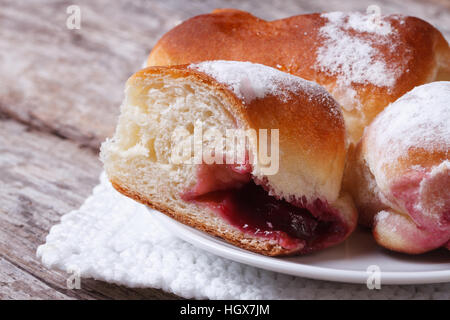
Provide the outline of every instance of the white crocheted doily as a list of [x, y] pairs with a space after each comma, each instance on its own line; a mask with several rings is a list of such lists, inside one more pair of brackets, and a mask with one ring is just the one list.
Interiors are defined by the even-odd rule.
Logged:
[[39, 247], [37, 253], [45, 266], [62, 270], [68, 272], [79, 271], [82, 277], [97, 279], [131, 287], [149, 287], [158, 288], [186, 298], [210, 299], [365, 299], [388, 298], [409, 299], [413, 298], [426, 299], [450, 299], [450, 283], [428, 285], [382, 286], [381, 290], [368, 290], [365, 285], [346, 284], [312, 280], [279, 274], [240, 264], [203, 251], [179, 239], [162, 228], [143, 205], [139, 204], [115, 191], [107, 180], [103, 173], [100, 184], [94, 188], [93, 193], [80, 208], [63, 216], [60, 223], [51, 229], [45, 244]]

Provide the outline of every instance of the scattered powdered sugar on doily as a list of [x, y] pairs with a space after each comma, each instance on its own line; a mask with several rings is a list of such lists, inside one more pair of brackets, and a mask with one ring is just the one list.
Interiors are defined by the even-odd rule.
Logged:
[[450, 299], [450, 284], [395, 286], [382, 286], [381, 290], [368, 290], [366, 285], [336, 283], [307, 279], [285, 275], [259, 269], [222, 258], [199, 249], [188, 243], [181, 240], [161, 227], [146, 207], [118, 193], [111, 185], [103, 172], [100, 184], [94, 188], [93, 193], [80, 208], [64, 215], [61, 219], [61, 223], [52, 227], [44, 245], [40, 246], [37, 253], [46, 267], [59, 269], [71, 274], [75, 271], [85, 278], [92, 278], [131, 287], [147, 287], [158, 288], [185, 298], [210, 299], [378, 299]]
[[240, 99], [245, 103], [249, 103], [253, 100], [259, 98], [263, 98], [268, 95], [278, 95], [284, 99], [288, 99], [288, 93], [303, 90], [310, 94], [315, 96], [320, 95], [324, 97], [328, 95], [324, 88], [315, 83], [265, 65], [247, 62], [217, 60], [215, 61], [208, 61], [190, 65], [189, 67], [204, 73], [212, 77], [218, 82], [227, 86]]
[[359, 106], [357, 93], [352, 84], [370, 84], [380, 87], [390, 87], [395, 85], [399, 71], [397, 66], [387, 66], [379, 50], [373, 44], [389, 44], [391, 51], [395, 49], [395, 40], [396, 36], [389, 21], [379, 14], [364, 14], [356, 12], [350, 13], [332, 12], [320, 15], [328, 22], [320, 28], [320, 34], [324, 38], [323, 45], [318, 48], [316, 54], [316, 69], [337, 77], [337, 85], [333, 93], [341, 96], [340, 102], [344, 108], [351, 110], [355, 105]]
[[370, 141], [375, 141], [373, 146], [374, 150], [378, 150], [377, 156], [379, 169], [386, 163], [391, 163], [397, 159], [406, 156], [408, 152], [411, 148], [422, 148], [429, 151], [441, 150], [446, 152], [450, 152], [450, 82], [443, 81], [439, 82], [434, 82], [417, 87], [407, 93], [389, 106], [379, 114], [369, 128]]

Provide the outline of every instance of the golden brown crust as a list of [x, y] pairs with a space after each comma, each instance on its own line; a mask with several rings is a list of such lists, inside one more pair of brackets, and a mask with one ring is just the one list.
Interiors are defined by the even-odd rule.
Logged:
[[[140, 92], [147, 92], [145, 87], [152, 84], [152, 77], [159, 79], [167, 77], [171, 79], [182, 78], [197, 85], [201, 83], [214, 95], [218, 95], [236, 122], [236, 128], [280, 129], [280, 171], [284, 175], [278, 180], [272, 180], [268, 177], [268, 186], [276, 190], [278, 195], [288, 188], [295, 189], [295, 193], [285, 192], [287, 199], [305, 199], [313, 201], [319, 199], [330, 205], [347, 232], [339, 239], [330, 240], [324, 246], [335, 244], [341, 240], [345, 240], [355, 227], [357, 214], [350, 199], [344, 197], [338, 199], [345, 157], [345, 127], [339, 105], [321, 86], [298, 79], [305, 86], [296, 91], [288, 91], [288, 97], [275, 94], [268, 94], [262, 98], [255, 99], [245, 104], [233, 91], [210, 76], [185, 65], [166, 67], [150, 67], [142, 70], [132, 76], [127, 83], [127, 87]], [[135, 182], [117, 177], [113, 171], [107, 173], [115, 189], [129, 197], [162, 212], [180, 222], [218, 237], [244, 249], [270, 256], [289, 255], [300, 252], [304, 245], [299, 243], [298, 247], [286, 249], [273, 240], [247, 234], [229, 225], [223, 220], [222, 225], [217, 226], [217, 219], [208, 224], [204, 219], [196, 218], [196, 215], [178, 211], [156, 196], [131, 187]], [[131, 102], [130, 109], [135, 106]]]
[[[247, 129], [279, 129], [280, 151], [283, 155], [280, 159], [279, 170], [276, 175], [268, 176], [268, 181], [272, 188], [288, 197], [305, 196], [309, 199], [321, 198], [331, 203], [338, 199], [345, 161], [345, 127], [342, 113], [338, 104], [324, 89], [314, 83], [308, 83], [303, 90], [291, 94], [288, 98], [278, 95], [268, 95], [263, 98], [253, 100], [248, 104], [244, 106], [242, 101], [228, 88], [208, 75], [191, 68], [187, 64], [167, 67], [162, 66], [154, 67], [149, 67], [138, 72], [129, 79], [127, 85], [141, 86], [150, 75], [169, 75], [173, 77], [186, 77], [204, 83], [223, 96], [230, 108], [228, 111], [236, 118], [237, 127]], [[313, 186], [307, 193], [304, 185], [300, 194], [285, 185], [281, 186], [283, 182], [296, 177]]]
[[[267, 97], [263, 100], [254, 100], [245, 110], [250, 120], [252, 128], [279, 128], [280, 147], [283, 151], [283, 155], [280, 159], [280, 171], [289, 171], [292, 176], [296, 176], [296, 170], [298, 166], [306, 167], [314, 176], [317, 184], [323, 186], [330, 184], [329, 188], [334, 190], [333, 195], [328, 192], [324, 195], [316, 194], [316, 196], [325, 196], [329, 202], [335, 201], [339, 193], [343, 170], [345, 163], [345, 125], [338, 104], [329, 96], [329, 100], [321, 99], [307, 99], [311, 97], [304, 92], [300, 92], [290, 101], [286, 102], [280, 101], [280, 98], [275, 96]], [[334, 109], [336, 113], [330, 112], [330, 109]]]
[[228, 103], [232, 106], [231, 110], [236, 118], [241, 119], [245, 122], [239, 124], [243, 127], [249, 120], [240, 100], [224, 85], [219, 83], [205, 73], [199, 72], [193, 69], [189, 69], [187, 64], [182, 65], [170, 66], [160, 66], [148, 67], [137, 72], [130, 77], [127, 82], [127, 86], [143, 86], [145, 82], [152, 75], [162, 76], [165, 75], [169, 75], [174, 78], [182, 77], [196, 79], [193, 81], [199, 81], [213, 88], [212, 90], [219, 92]]
[[[227, 229], [217, 228], [217, 226], [206, 224], [184, 214], [175, 211], [162, 204], [158, 204], [134, 191], [130, 190], [124, 186], [113, 180], [110, 180], [113, 187], [119, 192], [128, 197], [162, 213], [184, 224], [196, 229], [221, 238], [232, 244], [244, 249], [254, 252], [269, 256], [273, 256], [292, 255], [296, 253], [296, 250], [286, 249], [260, 238], [245, 237], [243, 232], [232, 232], [229, 228]], [[256, 241], [244, 241], [246, 240], [258, 240]]]
[[[148, 66], [163, 65], [174, 65], [211, 60], [225, 60], [248, 61], [271, 66], [323, 85], [331, 92], [336, 88], [338, 79], [335, 74], [316, 68], [317, 61], [315, 53], [325, 41], [319, 30], [328, 21], [319, 14], [307, 14], [269, 22], [258, 18], [246, 12], [232, 9], [221, 9], [209, 14], [197, 16], [186, 21], [165, 34], [156, 45], [150, 54], [148, 60]], [[385, 62], [398, 73], [396, 82], [394, 86], [379, 87], [370, 83], [352, 83], [352, 87], [358, 94], [361, 108], [353, 108], [345, 105], [345, 98], [334, 91], [333, 96], [343, 105], [345, 119], [357, 119], [348, 123], [350, 140], [356, 143], [362, 134], [363, 128], [387, 105], [416, 86], [432, 81], [435, 77], [439, 67], [450, 72], [450, 50], [446, 41], [439, 31], [423, 20], [413, 17], [404, 17], [401, 21], [395, 14], [385, 18], [395, 30], [385, 41], [369, 40], [372, 47], [378, 50], [379, 54], [375, 58]], [[350, 29], [349, 34], [364, 37], [364, 33]], [[391, 50], [394, 43], [396, 50]]]

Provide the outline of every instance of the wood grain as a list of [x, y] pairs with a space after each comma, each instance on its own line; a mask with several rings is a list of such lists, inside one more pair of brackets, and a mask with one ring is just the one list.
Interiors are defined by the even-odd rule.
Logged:
[[[249, 11], [265, 19], [276, 19], [306, 12], [364, 10], [369, 4], [378, 4], [384, 13], [400, 13], [418, 16], [433, 23], [450, 39], [450, 2], [446, 0], [417, 1], [325, 0], [308, 1], [288, 0], [284, 1], [238, 0], [185, 1], [181, 0], [148, 1], [140, 0], [133, 1], [81, 0], [65, 1], [33, 0], [24, 1], [0, 0], [0, 299], [172, 299], [178, 297], [153, 289], [132, 289], [83, 278], [81, 290], [66, 289], [66, 273], [44, 269], [35, 256], [37, 246], [43, 243], [50, 227], [59, 221], [61, 215], [80, 206], [98, 180], [101, 167], [97, 155], [99, 143], [113, 132], [123, 94], [123, 84], [130, 75], [138, 70], [149, 52], [160, 36], [181, 21], [195, 15], [209, 12], [215, 8], [232, 7]], [[66, 29], [66, 7], [73, 4], [81, 7], [81, 30]]]
[[[267, 19], [275, 19], [307, 12], [341, 10], [364, 10], [369, 4], [379, 4], [384, 13], [398, 12], [421, 17], [440, 27], [446, 36], [450, 37], [450, 8], [439, 2], [421, 2], [413, 0], [391, 1], [354, 0], [350, 1], [332, 0], [300, 1], [225, 1], [221, 0], [188, 2], [179, 0], [151, 1], [60, 1], [38, 0], [22, 1], [0, 0], [0, 66], [2, 81], [0, 89], [0, 112], [23, 122], [95, 148], [113, 131], [121, 100], [124, 82], [133, 73], [139, 69], [150, 50], [160, 36], [181, 21], [195, 15], [208, 12], [217, 7], [233, 7], [246, 10]], [[81, 30], [66, 29], [66, 7], [72, 3], [81, 7]]]
[[90, 149], [80, 147], [68, 140], [34, 130], [11, 120], [4, 119], [0, 121], [0, 205], [0, 299], [13, 298], [31, 298], [35, 299], [60, 298], [108, 299], [141, 298], [171, 298], [175, 296], [151, 289], [141, 290], [130, 289], [92, 280], [82, 279], [82, 290], [70, 290], [66, 288], [66, 274], [45, 269], [36, 257], [37, 246], [43, 243], [50, 227], [58, 222], [62, 214], [80, 206], [84, 199], [90, 194], [92, 187], [98, 183], [98, 176], [101, 169], [96, 153]]

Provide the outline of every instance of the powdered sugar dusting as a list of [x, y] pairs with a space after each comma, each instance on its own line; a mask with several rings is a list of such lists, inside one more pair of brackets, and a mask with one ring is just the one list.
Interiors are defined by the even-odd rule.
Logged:
[[322, 99], [332, 99], [324, 88], [315, 83], [264, 65], [247, 62], [229, 61], [218, 60], [216, 61], [208, 61], [190, 65], [190, 67], [207, 74], [226, 86], [232, 90], [237, 97], [247, 104], [253, 100], [263, 98], [267, 95], [278, 95], [285, 99], [289, 97], [288, 92], [294, 92], [305, 91], [315, 96], [320, 95]]
[[[343, 26], [346, 29], [353, 29], [360, 32], [366, 32], [373, 33], [384, 36], [389, 35], [392, 31], [390, 23], [382, 19], [380, 15], [374, 14], [353, 13], [348, 15], [348, 19], [347, 23], [344, 23]], [[342, 18], [342, 13], [338, 13], [340, 17], [337, 22], [338, 24]]]
[[443, 172], [450, 172], [450, 160], [446, 160], [439, 165], [432, 168], [429, 175], [430, 178], [434, 178], [435, 177]]
[[377, 117], [371, 125], [369, 130], [370, 140], [376, 143], [372, 146], [380, 153], [376, 156], [383, 160], [378, 162], [378, 170], [386, 163], [389, 163], [407, 155], [408, 151], [412, 148], [421, 148], [431, 151], [442, 151], [450, 153], [450, 82], [442, 81], [423, 85], [415, 88], [390, 105], [382, 112]]
[[387, 211], [381, 210], [383, 211], [377, 212], [379, 213], [375, 216], [375, 220], [376, 222], [380, 222], [385, 220], [389, 217], [390, 213]]
[[[432, 206], [423, 203], [427, 201], [428, 190], [434, 187], [433, 186], [443, 182], [444, 179], [450, 182], [450, 160], [446, 160], [437, 165], [431, 168], [427, 177], [420, 182], [419, 191], [420, 197], [415, 206], [415, 210], [417, 210], [431, 217], [435, 216], [435, 212], [440, 212], [444, 213], [448, 210], [450, 202], [450, 197], [433, 197], [432, 203], [433, 202]], [[439, 227], [448, 229], [448, 236], [450, 241], [450, 222], [446, 219], [442, 219], [439, 215], [436, 222]], [[443, 183], [442, 185], [445, 191], [448, 192], [448, 190], [445, 190], [445, 186]]]
[[388, 67], [381, 57], [381, 53], [373, 44], [389, 44], [394, 51], [395, 46], [395, 34], [391, 25], [385, 17], [375, 14], [333, 12], [320, 15], [328, 21], [319, 31], [324, 39], [323, 45], [318, 48], [315, 68], [338, 78], [336, 92], [342, 97], [344, 101], [340, 101], [344, 108], [352, 109], [354, 105], [359, 106], [357, 92], [352, 88], [352, 84], [372, 84], [379, 87], [390, 87], [395, 85], [399, 72], [399, 66]]

